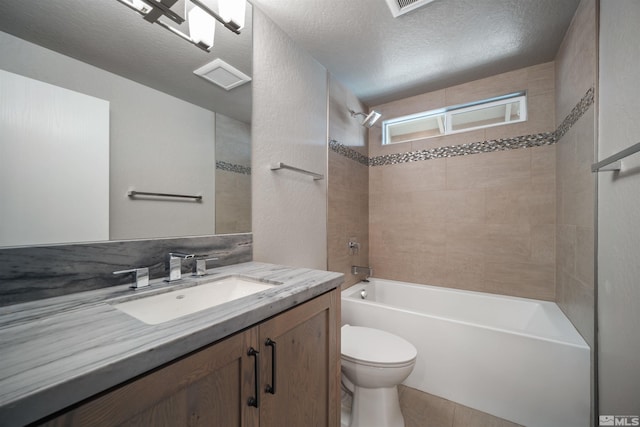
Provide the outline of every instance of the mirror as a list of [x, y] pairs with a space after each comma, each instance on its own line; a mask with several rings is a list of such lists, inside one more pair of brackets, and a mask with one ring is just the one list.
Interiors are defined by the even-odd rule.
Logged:
[[[0, 5], [0, 69], [109, 102], [109, 240], [122, 240], [250, 232], [250, 152], [251, 84], [247, 83], [227, 91], [192, 72], [219, 57], [248, 76], [252, 76], [252, 6], [247, 4], [245, 29], [238, 36], [220, 25], [216, 26], [214, 46], [208, 53], [190, 44], [158, 25], [146, 22], [141, 16], [116, 1], [58, 0], [52, 3], [33, 0], [4, 0]], [[147, 192], [202, 195], [201, 201], [146, 196], [129, 197], [130, 190]], [[78, 242], [82, 239], [71, 238], [45, 244]], [[215, 10], [218, 0], [205, 0]], [[77, 176], [78, 181], [87, 176]]]

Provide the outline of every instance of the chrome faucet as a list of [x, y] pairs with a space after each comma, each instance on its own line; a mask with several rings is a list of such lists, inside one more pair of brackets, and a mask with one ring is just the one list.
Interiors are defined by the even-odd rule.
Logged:
[[187, 259], [194, 258], [195, 255], [191, 254], [175, 253], [172, 252], [167, 255], [165, 266], [169, 271], [169, 275], [167, 279], [164, 280], [167, 282], [171, 282], [179, 280], [182, 278], [182, 260]]
[[373, 270], [371, 267], [363, 266], [357, 266], [353, 265], [351, 269], [351, 273], [354, 275], [362, 274], [363, 273], [365, 274], [365, 278], [363, 280], [367, 281], [366, 280], [373, 275]]
[[195, 276], [204, 276], [207, 274], [206, 269], [207, 271], [206, 263], [209, 261], [214, 261], [220, 259], [216, 257], [211, 258], [207, 258], [201, 257], [203, 258], [196, 258], [193, 266], [193, 270], [192, 275]]
[[148, 267], [143, 267], [141, 268], [136, 268], [118, 271], [113, 272], [114, 275], [133, 273], [135, 274], [135, 282], [129, 286], [135, 289], [149, 286], [149, 271]]

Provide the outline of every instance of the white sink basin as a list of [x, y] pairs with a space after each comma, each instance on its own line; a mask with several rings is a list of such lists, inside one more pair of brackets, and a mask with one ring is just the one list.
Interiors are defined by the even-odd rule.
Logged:
[[113, 307], [145, 323], [152, 325], [158, 324], [190, 314], [259, 292], [269, 289], [275, 285], [255, 281], [235, 276], [219, 279], [211, 282], [164, 293], [152, 295], [114, 304]]

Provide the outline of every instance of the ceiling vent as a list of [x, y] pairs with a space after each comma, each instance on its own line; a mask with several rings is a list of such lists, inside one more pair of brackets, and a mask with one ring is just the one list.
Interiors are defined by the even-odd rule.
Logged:
[[250, 77], [224, 61], [218, 58], [194, 71], [194, 73], [207, 80], [219, 86], [228, 91], [252, 80]]
[[394, 18], [409, 12], [434, 1], [435, 0], [386, 0], [389, 7]]

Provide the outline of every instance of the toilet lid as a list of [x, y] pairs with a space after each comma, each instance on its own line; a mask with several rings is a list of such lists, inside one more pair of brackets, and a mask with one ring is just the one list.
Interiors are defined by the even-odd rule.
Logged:
[[390, 364], [394, 365], [409, 362], [415, 359], [417, 355], [417, 349], [410, 343], [402, 338], [387, 332], [381, 330], [364, 327], [346, 325], [341, 328], [341, 352], [343, 357], [371, 364]]

